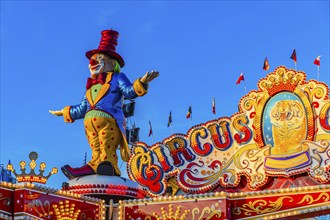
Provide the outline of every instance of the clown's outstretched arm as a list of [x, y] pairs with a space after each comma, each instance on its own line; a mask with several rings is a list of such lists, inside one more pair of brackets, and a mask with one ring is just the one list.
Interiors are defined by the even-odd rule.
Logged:
[[87, 110], [87, 101], [85, 96], [84, 96], [80, 104], [75, 105], [71, 106], [67, 106], [60, 110], [49, 110], [50, 113], [56, 116], [63, 116], [65, 122], [70, 123], [74, 122], [76, 119], [80, 119], [84, 118], [85, 114]]
[[50, 113], [57, 116], [63, 116], [63, 109], [61, 110], [49, 110]]
[[158, 71], [154, 71], [154, 70], [150, 72], [147, 72], [144, 76], [140, 78], [140, 81], [145, 84], [147, 84], [153, 80], [157, 77], [159, 76], [159, 72]]
[[56, 116], [63, 116], [63, 118], [66, 123], [70, 123], [74, 122], [74, 119], [78, 119], [78, 117], [76, 118], [72, 118], [70, 111], [70, 110], [72, 106], [68, 106], [66, 107], [61, 110], [49, 110], [50, 113]]

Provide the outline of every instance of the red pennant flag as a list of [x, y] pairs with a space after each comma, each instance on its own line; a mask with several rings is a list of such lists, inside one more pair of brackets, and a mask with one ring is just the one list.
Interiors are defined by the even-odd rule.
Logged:
[[244, 81], [244, 76], [242, 71], [239, 77], [236, 82], [236, 86], [238, 83], [239, 85], [241, 81]]
[[316, 56], [318, 57], [314, 60], [314, 64], [318, 66], [320, 66], [320, 57], [322, 56]]
[[216, 112], [215, 99], [213, 96], [212, 103], [212, 112], [215, 116]]
[[151, 121], [149, 119], [149, 124], [150, 130], [149, 128], [149, 133], [148, 137], [151, 137], [149, 136], [153, 135], [153, 129], [152, 131]]
[[294, 59], [295, 64], [297, 61], [296, 50], [294, 49], [291, 56], [290, 57], [293, 61]]
[[188, 109], [188, 112], [186, 116], [187, 119], [191, 118], [192, 111], [191, 104]]
[[265, 71], [269, 70], [270, 67], [268, 61], [267, 56], [264, 61], [263, 70], [267, 70]]

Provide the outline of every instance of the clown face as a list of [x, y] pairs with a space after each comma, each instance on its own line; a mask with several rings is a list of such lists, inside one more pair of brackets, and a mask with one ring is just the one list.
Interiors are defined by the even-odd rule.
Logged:
[[105, 72], [112, 71], [113, 68], [111, 64], [112, 63], [110, 59], [107, 55], [100, 53], [96, 53], [91, 57], [90, 62], [88, 66], [90, 70], [90, 73], [92, 78], [96, 78], [98, 75], [99, 74]]

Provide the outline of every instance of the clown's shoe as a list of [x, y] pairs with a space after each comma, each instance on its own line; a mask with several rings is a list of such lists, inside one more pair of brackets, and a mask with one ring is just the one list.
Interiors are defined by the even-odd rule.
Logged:
[[71, 180], [72, 179], [83, 176], [95, 174], [94, 170], [87, 164], [83, 166], [78, 168], [72, 168], [71, 166], [67, 165], [66, 165], [62, 167], [61, 168], [62, 171], [67, 178]]

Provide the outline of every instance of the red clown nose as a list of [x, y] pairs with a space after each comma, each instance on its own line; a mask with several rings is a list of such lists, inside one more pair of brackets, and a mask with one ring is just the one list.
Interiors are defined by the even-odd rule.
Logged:
[[93, 66], [97, 65], [98, 63], [96, 60], [92, 59], [90, 59], [90, 65]]

